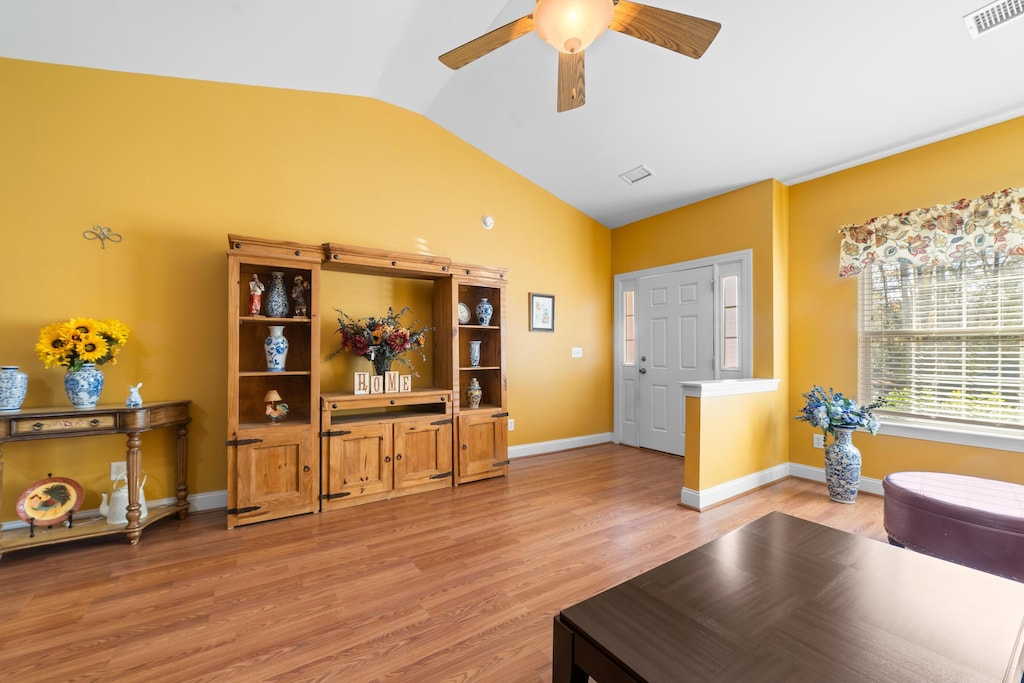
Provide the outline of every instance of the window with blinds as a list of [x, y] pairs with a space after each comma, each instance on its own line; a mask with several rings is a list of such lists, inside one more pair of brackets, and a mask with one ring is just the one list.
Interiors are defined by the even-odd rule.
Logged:
[[967, 253], [959, 263], [934, 266], [916, 266], [901, 262], [872, 264], [860, 276], [860, 373], [860, 397], [866, 401], [882, 395], [890, 402], [879, 414], [931, 419], [970, 431], [987, 427], [1024, 427], [1024, 385], [1022, 381], [1022, 357], [1024, 353], [1024, 263], [990, 251]]

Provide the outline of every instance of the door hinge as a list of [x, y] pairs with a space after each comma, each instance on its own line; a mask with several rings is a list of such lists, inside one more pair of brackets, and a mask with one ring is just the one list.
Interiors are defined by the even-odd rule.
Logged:
[[248, 445], [256, 443], [261, 443], [263, 439], [255, 438], [248, 439], [241, 439], [227, 440], [225, 444], [228, 447], [235, 447], [244, 445]]
[[338, 492], [340, 493], [328, 494], [323, 494], [319, 497], [323, 500], [331, 500], [345, 497], [351, 495], [351, 492]]
[[448, 478], [452, 476], [452, 471], [447, 471], [449, 472], [440, 473], [432, 475], [428, 478], [433, 479], [441, 479]]
[[227, 508], [227, 514], [232, 515], [242, 514], [259, 510], [262, 507], [258, 506], [248, 506], [250, 507], [234, 508]]
[[319, 432], [319, 436], [322, 437], [343, 436], [353, 433], [349, 430], [340, 430], [334, 431], [327, 430]]
[[713, 276], [710, 281], [711, 283], [711, 291], [714, 292], [716, 287], [716, 280]]
[[446, 419], [445, 419], [437, 421], [431, 423], [432, 427], [434, 425], [439, 425], [452, 424], [453, 420], [450, 418]]
[[491, 417], [495, 418], [499, 418], [508, 417], [510, 413], [506, 412], [502, 412], [500, 413], [496, 413], [491, 415]]
[[494, 468], [495, 467], [499, 467], [508, 465], [510, 461], [507, 458], [506, 460], [500, 461], [493, 463]]

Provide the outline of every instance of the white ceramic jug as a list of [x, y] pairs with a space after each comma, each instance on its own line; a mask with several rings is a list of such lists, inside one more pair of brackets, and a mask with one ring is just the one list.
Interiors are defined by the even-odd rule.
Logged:
[[[107, 493], [101, 493], [102, 500], [98, 511], [107, 518], [107, 522], [111, 524], [122, 524], [127, 522], [128, 491], [126, 475], [122, 474], [115, 480], [108, 505]], [[147, 517], [148, 511], [143, 488], [148, 476], [144, 474], [138, 490], [138, 499], [140, 506], [140, 513], [139, 522]]]

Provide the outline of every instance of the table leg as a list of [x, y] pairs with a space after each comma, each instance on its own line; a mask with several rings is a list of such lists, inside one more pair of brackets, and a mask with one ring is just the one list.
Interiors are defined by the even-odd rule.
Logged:
[[128, 432], [126, 462], [128, 504], [126, 513], [127, 521], [126, 532], [129, 542], [133, 545], [137, 543], [141, 534], [141, 528], [139, 524], [139, 519], [141, 512], [141, 506], [139, 502], [139, 493], [141, 462], [141, 438], [139, 432]]
[[178, 427], [177, 432], [177, 460], [176, 464], [177, 480], [176, 492], [178, 512], [177, 513], [179, 519], [183, 520], [187, 517], [188, 509], [187, 465], [188, 455], [188, 422]]
[[573, 647], [574, 635], [573, 631], [561, 621], [560, 617], [556, 615], [553, 622], [552, 683], [585, 683], [589, 682], [589, 676], [574, 663]]

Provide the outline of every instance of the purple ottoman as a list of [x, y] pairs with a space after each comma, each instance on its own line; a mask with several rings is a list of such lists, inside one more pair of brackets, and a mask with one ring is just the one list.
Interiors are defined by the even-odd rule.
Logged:
[[890, 543], [1024, 583], [1024, 486], [1001, 481], [944, 473], [922, 472], [896, 472], [884, 477], [884, 524]]

